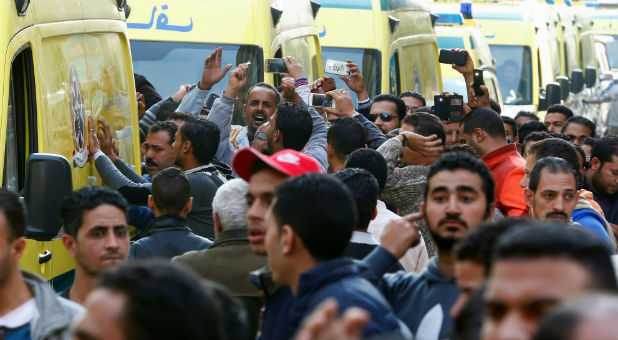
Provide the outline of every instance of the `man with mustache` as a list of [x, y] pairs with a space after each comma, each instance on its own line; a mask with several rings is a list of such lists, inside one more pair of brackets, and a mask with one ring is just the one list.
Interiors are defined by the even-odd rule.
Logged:
[[98, 275], [110, 267], [127, 259], [129, 252], [129, 235], [127, 223], [127, 210], [128, 204], [124, 197], [117, 192], [105, 187], [92, 186], [79, 189], [63, 201], [60, 207], [60, 215], [65, 233], [62, 238], [63, 243], [69, 255], [75, 258], [75, 278], [72, 286], [60, 293], [61, 296], [83, 305], [87, 295], [94, 289]]
[[614, 235], [618, 235], [618, 136], [607, 136], [598, 140], [597, 144], [593, 147], [591, 155], [590, 167], [586, 173], [584, 184], [585, 189], [593, 192], [595, 201], [597, 201], [603, 210], [605, 217], [612, 227]]
[[[379, 287], [392, 306], [398, 318], [405, 323], [417, 339], [444, 339], [450, 337], [454, 324], [449, 312], [458, 298], [460, 291], [456, 284], [453, 246], [466, 235], [468, 231], [491, 219], [495, 211], [494, 186], [491, 173], [481, 160], [463, 152], [450, 152], [444, 154], [430, 166], [425, 190], [424, 201], [420, 207], [420, 214], [408, 215], [422, 217], [438, 248], [438, 256], [431, 259], [426, 269], [421, 273], [409, 273], [401, 271], [397, 273], [384, 275], [379, 282]], [[397, 259], [382, 247], [378, 247], [363, 261], [370, 270], [369, 279], [379, 279]]]
[[543, 220], [552, 220], [566, 223], [571, 220], [571, 215], [576, 206], [579, 195], [577, 188], [577, 172], [563, 159], [555, 157], [547, 157], [537, 161], [530, 175], [528, 186], [525, 190], [526, 203], [530, 208], [530, 214], [535, 218]]

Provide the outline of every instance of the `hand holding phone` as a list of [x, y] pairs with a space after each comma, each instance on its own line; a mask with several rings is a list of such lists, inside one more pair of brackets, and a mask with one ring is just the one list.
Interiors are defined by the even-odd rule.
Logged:
[[484, 95], [484, 93], [480, 86], [485, 85], [483, 77], [483, 70], [481, 69], [474, 69], [474, 74], [473, 72], [474, 78], [474, 89], [476, 96], [480, 96]]
[[309, 106], [316, 107], [321, 107], [334, 108], [335, 106], [335, 102], [334, 102], [332, 97], [328, 95], [324, 94], [314, 93], [310, 93], [309, 98]]
[[267, 58], [265, 62], [265, 68], [267, 73], [288, 73], [288, 70], [283, 59], [279, 58]]
[[441, 49], [440, 52], [439, 57], [439, 61], [440, 63], [449, 64], [454, 64], [459, 66], [463, 66], [466, 64], [467, 54], [466, 52], [459, 52], [453, 51], [446, 49]]

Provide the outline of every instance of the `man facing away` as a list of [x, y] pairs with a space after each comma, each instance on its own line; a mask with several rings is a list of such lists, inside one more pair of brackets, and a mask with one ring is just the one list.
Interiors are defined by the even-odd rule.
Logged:
[[190, 195], [190, 183], [186, 175], [176, 168], [171, 167], [161, 171], [153, 178], [152, 187], [152, 193], [148, 199], [148, 207], [155, 212], [155, 218], [150, 223], [146, 235], [131, 245], [130, 257], [134, 259], [157, 258], [163, 258], [170, 259], [175, 256], [180, 255], [188, 251], [205, 249], [213, 243], [209, 240], [194, 234], [188, 226], [186, 218], [192, 207], [193, 199]]

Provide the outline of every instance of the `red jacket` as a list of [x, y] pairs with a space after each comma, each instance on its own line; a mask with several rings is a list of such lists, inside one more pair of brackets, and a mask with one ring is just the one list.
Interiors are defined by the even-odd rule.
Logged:
[[482, 157], [483, 161], [493, 174], [495, 186], [495, 196], [497, 208], [506, 216], [513, 216], [528, 215], [528, 209], [525, 200], [524, 189], [519, 185], [524, 175], [524, 170], [525, 160], [521, 157], [516, 148], [515, 144], [509, 144], [492, 151]]

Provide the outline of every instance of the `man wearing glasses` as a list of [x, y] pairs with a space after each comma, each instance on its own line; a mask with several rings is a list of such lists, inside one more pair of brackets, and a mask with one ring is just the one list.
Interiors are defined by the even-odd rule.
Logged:
[[414, 114], [420, 107], [426, 106], [426, 101], [423, 95], [417, 92], [411, 91], [407, 91], [400, 94], [399, 97], [404, 101], [406, 109], [406, 115]]
[[403, 119], [406, 114], [406, 105], [402, 99], [390, 94], [381, 94], [374, 97], [374, 98], [370, 108], [369, 120], [373, 122], [381, 131], [382, 133], [387, 134], [393, 130], [399, 128]]

